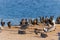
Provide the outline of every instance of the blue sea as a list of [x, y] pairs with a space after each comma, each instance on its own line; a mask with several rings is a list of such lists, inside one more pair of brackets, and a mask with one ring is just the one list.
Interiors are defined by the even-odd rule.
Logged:
[[13, 22], [12, 23], [12, 25], [16, 25], [20, 23], [18, 22], [23, 18], [28, 18], [26, 19], [33, 18], [39, 18], [39, 16], [49, 16], [47, 17], [51, 16], [55, 16], [54, 17], [55, 20], [57, 16], [60, 16], [60, 0], [0, 0], [0, 19], [4, 19], [2, 20], [7, 23], [9, 21]]

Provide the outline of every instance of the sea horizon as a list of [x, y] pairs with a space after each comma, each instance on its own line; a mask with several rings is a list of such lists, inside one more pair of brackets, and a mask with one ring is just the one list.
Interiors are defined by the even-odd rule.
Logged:
[[26, 19], [33, 18], [31, 19], [38, 18], [39, 20], [39, 16], [45, 16], [43, 17], [47, 16], [49, 17], [50, 16], [54, 16], [54, 19], [55, 21], [57, 17], [60, 16], [60, 1], [58, 0], [0, 0], [0, 19], [4, 19], [2, 20], [5, 21], [7, 24], [7, 20], [10, 21], [14, 22], [11, 24], [16, 24], [14, 23], [18, 24], [22, 18], [28, 18]]

